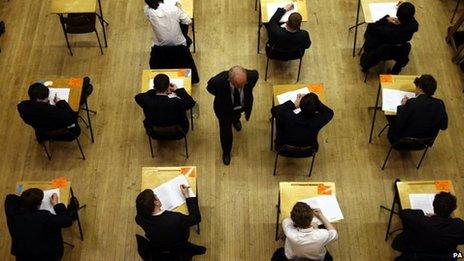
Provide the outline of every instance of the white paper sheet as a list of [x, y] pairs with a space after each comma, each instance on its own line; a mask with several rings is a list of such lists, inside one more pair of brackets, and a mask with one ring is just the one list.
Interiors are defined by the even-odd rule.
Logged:
[[411, 209], [418, 209], [422, 210], [425, 214], [434, 214], [433, 207], [433, 202], [436, 194], [430, 193], [432, 194], [426, 193], [421, 193], [419, 194], [409, 194], [409, 198], [411, 206]]
[[[182, 78], [170, 78], [170, 83], [171, 83], [176, 85], [178, 89], [180, 89], [184, 88], [184, 79]], [[150, 78], [149, 81], [149, 89], [153, 89], [154, 87], [153, 78]]]
[[[187, 178], [183, 175], [180, 175], [173, 179], [172, 179], [153, 189], [153, 191], [161, 202], [163, 210], [173, 210], [179, 206], [185, 203], [186, 201], [180, 189], [180, 185], [189, 186]], [[190, 196], [195, 196], [192, 190], [189, 189]]]
[[[283, 8], [288, 4], [292, 3], [291, 1], [287, 1], [289, 2], [275, 3], [267, 3], [267, 12], [269, 19], [273, 16], [278, 8]], [[280, 21], [282, 23], [287, 22], [289, 18], [290, 14], [297, 12], [298, 12], [298, 7], [297, 3], [293, 3], [294, 6], [294, 8], [283, 15]]]
[[47, 210], [53, 214], [56, 215], [55, 211], [50, 201], [51, 196], [55, 193], [58, 195], [58, 202], [60, 202], [60, 190], [57, 188], [58, 189], [44, 190], [44, 196], [41, 204], [39, 208], [39, 209], [43, 210]]
[[411, 92], [407, 92], [393, 89], [383, 88], [382, 91], [382, 110], [388, 112], [392, 112], [396, 113], [397, 112], [397, 108], [400, 104], [401, 106], [401, 101], [405, 96], [409, 98], [413, 98], [415, 97], [415, 93]]
[[182, 2], [179, 0], [164, 0], [163, 3], [170, 6], [174, 6], [177, 2]]
[[396, 17], [396, 13], [398, 8], [396, 3], [369, 3], [369, 7], [373, 21], [375, 22], [379, 20], [388, 14], [388, 15], [392, 17]]
[[51, 105], [55, 105], [54, 99], [55, 95], [61, 100], [66, 100], [64, 101], [68, 102], [70, 92], [70, 88], [49, 88], [49, 102]]
[[293, 102], [295, 102], [298, 94], [305, 94], [303, 95], [310, 93], [309, 89], [306, 87], [302, 87], [304, 88], [296, 89], [298, 90], [290, 91], [276, 96], [279, 103], [280, 104], [282, 104], [289, 100]]
[[[337, 200], [335, 196], [336, 195], [323, 195], [315, 197], [314, 197], [299, 201], [307, 204], [312, 208], [319, 208], [323, 214], [328, 220], [328, 221], [332, 222], [344, 219], [344, 218]], [[312, 220], [314, 221], [313, 222], [320, 224], [320, 223], [317, 218]]]

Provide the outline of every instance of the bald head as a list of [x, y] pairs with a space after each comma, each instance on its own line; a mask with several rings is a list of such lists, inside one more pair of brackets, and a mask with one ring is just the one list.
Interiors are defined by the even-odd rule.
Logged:
[[233, 66], [229, 71], [229, 81], [234, 87], [239, 88], [243, 88], [247, 83], [247, 76], [246, 71], [243, 67], [239, 66]]

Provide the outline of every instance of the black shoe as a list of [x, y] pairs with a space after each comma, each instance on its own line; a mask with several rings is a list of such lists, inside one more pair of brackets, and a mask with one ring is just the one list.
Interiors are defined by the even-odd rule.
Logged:
[[239, 121], [236, 122], [235, 123], [234, 121], [233, 126], [236, 130], [236, 131], [240, 131], [242, 128], [241, 122]]
[[228, 166], [230, 163], [231, 159], [230, 154], [223, 153], [223, 161], [224, 165]]

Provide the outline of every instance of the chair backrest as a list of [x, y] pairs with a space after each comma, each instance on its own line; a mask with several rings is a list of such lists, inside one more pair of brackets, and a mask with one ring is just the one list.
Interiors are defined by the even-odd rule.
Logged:
[[279, 149], [277, 153], [285, 157], [300, 158], [305, 158], [314, 156], [316, 152], [314, 147], [313, 146], [301, 147], [293, 146], [285, 144]]
[[64, 28], [66, 33], [73, 34], [81, 34], [93, 32], [96, 30], [96, 14], [94, 13], [77, 13], [75, 14], [68, 14], [67, 17], [61, 16], [60, 15], [60, 20], [63, 25]]
[[189, 68], [193, 68], [193, 62], [194, 64], [193, 58], [190, 52], [187, 47], [183, 45], [173, 46], [157, 46], [155, 45], [151, 54], [152, 56], [150, 60], [150, 65], [151, 69], [166, 69]]
[[408, 42], [400, 44], [386, 44], [382, 45], [378, 48], [376, 52], [379, 56], [380, 60], [391, 60], [397, 58], [399, 54], [406, 57], [408, 56], [411, 50], [411, 44]]
[[172, 125], [170, 126], [151, 126], [147, 129], [149, 129], [149, 136], [153, 138], [154, 139], [168, 139], [168, 140], [172, 139], [176, 139], [176, 140], [185, 136], [186, 135], [180, 125]]
[[406, 150], [411, 151], [418, 150], [422, 150], [432, 146], [436, 137], [422, 138], [406, 137], [402, 137], [404, 138], [399, 139], [396, 143], [392, 144], [393, 148], [394, 148], [398, 150]]
[[69, 141], [73, 140], [79, 136], [72, 132], [71, 132], [66, 128], [60, 128], [62, 129], [50, 130], [43, 130], [35, 129], [36, 133], [40, 139], [41, 140], [48, 140], [65, 141]]
[[88, 97], [92, 94], [93, 90], [93, 86], [90, 81], [90, 78], [88, 77], [84, 77], [83, 80], [82, 92], [81, 96], [80, 105], [84, 104]]
[[[288, 60], [293, 60], [302, 58], [304, 56], [305, 50], [304, 48], [299, 48], [291, 49], [281, 48], [276, 44], [272, 46], [271, 47], [268, 56], [270, 59], [283, 60], [287, 61]], [[282, 58], [285, 57], [285, 59], [279, 59]]]

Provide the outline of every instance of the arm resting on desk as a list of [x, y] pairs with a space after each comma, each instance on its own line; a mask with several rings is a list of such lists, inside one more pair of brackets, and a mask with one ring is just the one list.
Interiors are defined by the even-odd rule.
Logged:
[[188, 228], [201, 222], [201, 216], [198, 204], [198, 199], [195, 197], [188, 197], [190, 198], [186, 198], [186, 202], [189, 214], [188, 215], [184, 215], [183, 220], [183, 226]]

